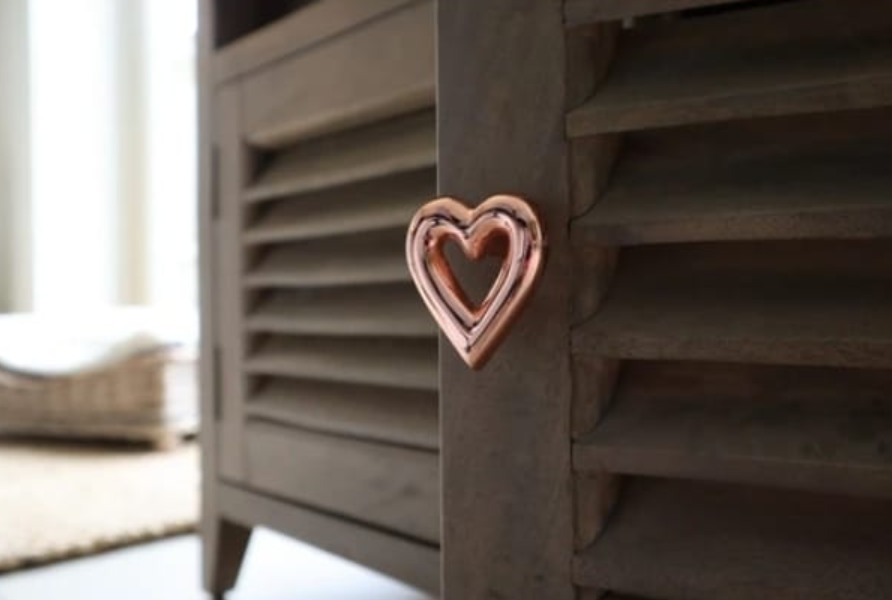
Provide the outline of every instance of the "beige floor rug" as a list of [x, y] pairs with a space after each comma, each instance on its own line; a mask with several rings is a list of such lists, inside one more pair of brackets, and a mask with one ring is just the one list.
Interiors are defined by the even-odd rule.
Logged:
[[197, 521], [199, 497], [199, 470], [197, 449], [192, 443], [167, 453], [137, 448], [0, 441], [0, 572], [100, 551], [127, 544], [193, 530]]

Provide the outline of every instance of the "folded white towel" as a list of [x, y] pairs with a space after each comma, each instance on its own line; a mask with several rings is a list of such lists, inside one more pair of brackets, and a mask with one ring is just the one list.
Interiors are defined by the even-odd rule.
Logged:
[[59, 315], [23, 314], [0, 316], [0, 365], [8, 369], [35, 376], [57, 376], [81, 374], [106, 368], [141, 353], [169, 346], [178, 346], [193, 350], [197, 345], [197, 318], [193, 315], [175, 315], [150, 309], [129, 307], [68, 317]]

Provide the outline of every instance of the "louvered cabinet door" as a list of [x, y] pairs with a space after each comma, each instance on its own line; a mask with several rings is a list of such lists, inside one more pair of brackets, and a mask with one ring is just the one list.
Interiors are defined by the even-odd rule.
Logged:
[[435, 157], [433, 7], [431, 2], [378, 2], [394, 6], [343, 33], [314, 43], [283, 60], [243, 75], [218, 90], [216, 122], [219, 209], [216, 265], [219, 317], [221, 400], [218, 451], [222, 479], [237, 486], [416, 542], [419, 555], [434, 555], [432, 574], [393, 570], [421, 587], [436, 588], [435, 558], [439, 540], [438, 398], [436, 329], [413, 289], [404, 259], [404, 232], [415, 207], [435, 193]]
[[[472, 374], [443, 352], [444, 535], [445, 597], [449, 600], [487, 598], [611, 598], [615, 600], [878, 600], [892, 597], [892, 170], [892, 4], [883, 1], [569, 0], [518, 10], [507, 0], [480, 9], [471, 2], [443, 3], [440, 9], [440, 191], [474, 201], [507, 190], [537, 201], [547, 218], [550, 261], [536, 298], [486, 372]], [[489, 555], [496, 565], [475, 566]], [[498, 22], [512, 25], [491, 35]]]

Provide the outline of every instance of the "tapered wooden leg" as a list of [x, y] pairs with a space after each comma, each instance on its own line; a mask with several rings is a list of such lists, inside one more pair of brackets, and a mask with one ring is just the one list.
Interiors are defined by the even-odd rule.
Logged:
[[203, 559], [204, 583], [206, 590], [216, 597], [221, 597], [224, 592], [234, 587], [251, 536], [252, 528], [216, 517], [206, 517], [203, 527]]

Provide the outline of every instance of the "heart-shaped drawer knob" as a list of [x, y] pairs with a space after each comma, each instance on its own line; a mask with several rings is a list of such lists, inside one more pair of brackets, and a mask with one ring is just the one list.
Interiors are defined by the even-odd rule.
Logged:
[[[433, 200], [419, 209], [410, 223], [406, 244], [407, 260], [410, 272], [424, 302], [443, 332], [466, 363], [473, 369], [481, 369], [510, 329], [533, 290], [544, 267], [546, 242], [542, 224], [535, 210], [523, 198], [507, 195], [497, 195], [489, 198], [473, 209], [453, 198], [444, 197]], [[506, 249], [498, 275], [481, 304], [474, 306], [458, 282], [444, 254], [444, 245], [450, 240], [456, 243], [470, 260], [478, 261], [499, 242]]]

